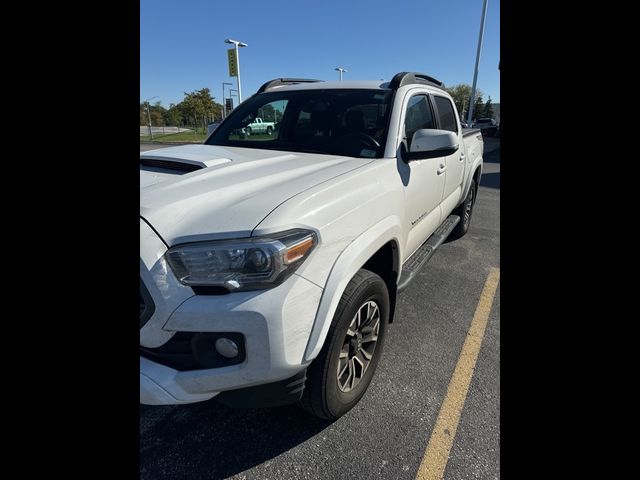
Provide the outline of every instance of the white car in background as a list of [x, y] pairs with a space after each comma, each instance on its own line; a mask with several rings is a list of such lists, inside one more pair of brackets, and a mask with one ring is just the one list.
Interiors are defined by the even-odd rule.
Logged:
[[253, 122], [248, 125], [244, 128], [244, 132], [247, 136], [259, 134], [264, 134], [271, 135], [275, 129], [275, 122], [267, 122], [263, 121], [261, 117], [256, 117]]

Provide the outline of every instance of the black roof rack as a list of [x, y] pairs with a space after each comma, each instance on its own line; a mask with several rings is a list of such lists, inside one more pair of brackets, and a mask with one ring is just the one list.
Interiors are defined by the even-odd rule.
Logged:
[[411, 84], [418, 84], [429, 85], [444, 89], [445, 88], [444, 83], [428, 75], [416, 72], [400, 72], [394, 76], [390, 83], [388, 88], [395, 90], [403, 86]]
[[311, 79], [293, 78], [278, 78], [265, 83], [261, 86], [257, 92], [259, 94], [272, 88], [278, 86], [284, 85], [288, 85], [300, 83], [308, 83], [321, 82], [322, 80]]

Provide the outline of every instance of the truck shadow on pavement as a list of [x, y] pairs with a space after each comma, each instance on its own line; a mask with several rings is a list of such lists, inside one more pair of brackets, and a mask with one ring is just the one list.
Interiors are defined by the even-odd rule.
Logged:
[[499, 146], [490, 151], [483, 154], [483, 162], [486, 163], [500, 163], [500, 148]]
[[140, 406], [140, 479], [205, 478], [209, 479], [226, 478], [269, 460], [305, 441], [328, 427], [331, 423], [311, 416], [302, 410], [294, 406], [266, 409], [232, 409], [212, 400], [204, 402], [177, 406]]
[[[486, 172], [486, 168], [483, 172], [480, 183], [480, 185], [489, 188], [500, 189], [500, 171], [494, 172]], [[486, 163], [500, 163], [500, 149], [498, 145], [498, 148], [492, 151], [485, 154], [482, 160]]]

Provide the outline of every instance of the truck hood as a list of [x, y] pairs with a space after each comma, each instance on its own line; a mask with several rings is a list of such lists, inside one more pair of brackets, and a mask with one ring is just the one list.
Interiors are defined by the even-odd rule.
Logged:
[[276, 207], [297, 194], [314, 186], [367, 164], [373, 160], [328, 155], [205, 145], [185, 145], [140, 153], [140, 214], [158, 233], [168, 245], [193, 241], [249, 236], [252, 230]]

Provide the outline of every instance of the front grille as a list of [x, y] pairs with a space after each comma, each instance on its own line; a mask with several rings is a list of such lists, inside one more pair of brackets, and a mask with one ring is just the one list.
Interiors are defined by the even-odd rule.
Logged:
[[155, 310], [155, 306], [152, 298], [148, 291], [144, 285], [141, 278], [140, 283], [140, 328], [142, 328], [152, 316]]

